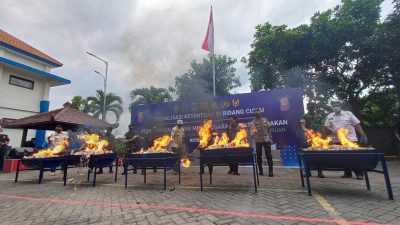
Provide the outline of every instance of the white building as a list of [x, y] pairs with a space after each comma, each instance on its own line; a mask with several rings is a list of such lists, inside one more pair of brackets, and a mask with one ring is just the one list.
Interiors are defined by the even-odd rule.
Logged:
[[[48, 111], [49, 102], [48, 101], [50, 88], [61, 85], [70, 84], [70, 80], [51, 74], [51, 69], [61, 67], [62, 63], [0, 29], [0, 119], [17, 119], [36, 114], [40, 112]], [[21, 145], [22, 130], [18, 129], [3, 129], [2, 133], [7, 133], [10, 137], [12, 146], [16, 147]], [[29, 138], [35, 136], [35, 132], [31, 130], [28, 134]]]

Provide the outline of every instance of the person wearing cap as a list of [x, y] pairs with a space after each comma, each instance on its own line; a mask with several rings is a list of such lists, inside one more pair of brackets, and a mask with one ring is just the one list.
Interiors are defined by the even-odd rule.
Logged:
[[[306, 134], [307, 130], [312, 130], [316, 132], [318, 132], [324, 135], [323, 119], [324, 119], [321, 115], [317, 113], [316, 107], [316, 103], [311, 102], [307, 104], [307, 113], [301, 116], [300, 123], [305, 135], [305, 144], [304, 142], [305, 147], [309, 147], [309, 146], [306, 140]], [[322, 172], [319, 168], [318, 173], [318, 177], [321, 178], [325, 178], [325, 177]], [[311, 176], [311, 172], [307, 171], [308, 175]]]
[[265, 154], [269, 168], [269, 172], [268, 177], [273, 177], [274, 176], [273, 171], [273, 163], [271, 149], [272, 137], [271, 133], [270, 124], [267, 118], [261, 116], [261, 111], [259, 108], [254, 110], [254, 114], [255, 118], [252, 122], [252, 128], [253, 136], [255, 140], [257, 159], [258, 169], [259, 171], [259, 175], [264, 175], [262, 165], [262, 148], [264, 147]]
[[[62, 141], [68, 141], [68, 135], [63, 133], [63, 129], [62, 125], [58, 124], [55, 128], [55, 133], [52, 134], [49, 138], [50, 143], [50, 147], [54, 147], [60, 144], [61, 144]], [[55, 168], [52, 168], [51, 171], [50, 175], [55, 175]]]
[[12, 147], [8, 146], [10, 140], [8, 136], [9, 135], [4, 134], [0, 134], [0, 171], [4, 170], [3, 169], [4, 163], [4, 158], [7, 153], [8, 153], [11, 148]]
[[[368, 141], [367, 137], [364, 131], [361, 126], [360, 122], [355, 116], [352, 112], [342, 110], [342, 103], [338, 100], [332, 100], [331, 103], [332, 110], [333, 112], [328, 115], [326, 119], [324, 124], [326, 131], [331, 133], [332, 137], [333, 143], [340, 144], [340, 142], [337, 136], [337, 131], [340, 129], [345, 129], [349, 130], [347, 135], [347, 139], [354, 142], [358, 142], [362, 145], [366, 145]], [[352, 174], [350, 169], [345, 169], [344, 176], [343, 174], [342, 178], [351, 178]], [[363, 178], [363, 172], [356, 170], [354, 172], [356, 175], [357, 179], [362, 180]], [[360, 135], [360, 139], [357, 138], [356, 130], [359, 135]]]
[[[177, 120], [177, 125], [171, 129], [171, 143], [172, 141], [171, 147], [173, 152], [181, 157], [183, 157], [182, 156], [184, 152], [184, 144], [183, 140], [185, 133], [183, 126], [183, 120]], [[175, 174], [178, 172], [174, 168]]]

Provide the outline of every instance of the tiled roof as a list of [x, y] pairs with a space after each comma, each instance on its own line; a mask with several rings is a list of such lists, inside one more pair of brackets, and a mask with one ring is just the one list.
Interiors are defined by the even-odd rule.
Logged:
[[61, 67], [63, 64], [55, 59], [49, 56], [35, 48], [17, 38], [6, 32], [1, 29], [0, 30], [0, 46], [2, 46], [16, 51], [46, 63], [52, 65], [56, 67]]
[[78, 128], [86, 127], [90, 127], [104, 129], [108, 127], [117, 127], [119, 124], [110, 124], [102, 120], [93, 117], [85, 113], [76, 110], [70, 107], [66, 107], [58, 109], [52, 111], [41, 113], [31, 116], [11, 121], [3, 120], [1, 125], [5, 128], [23, 128], [34, 129], [53, 130], [57, 124], [61, 124], [64, 128], [64, 130]]

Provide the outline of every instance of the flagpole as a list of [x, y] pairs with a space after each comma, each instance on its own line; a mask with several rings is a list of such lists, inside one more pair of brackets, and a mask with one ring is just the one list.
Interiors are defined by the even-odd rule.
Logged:
[[215, 55], [213, 50], [212, 55], [212, 64], [213, 80], [213, 96], [216, 96], [216, 85], [215, 70]]
[[[212, 63], [213, 79], [213, 95], [215, 98], [216, 94], [216, 85], [215, 68], [215, 54], [214, 50], [215, 50], [214, 48], [215, 44], [215, 40], [214, 23], [214, 19], [212, 19], [213, 21], [213, 35], [212, 40], [213, 38], [212, 54]], [[213, 10], [212, 7], [211, 5], [211, 7], [211, 14]]]

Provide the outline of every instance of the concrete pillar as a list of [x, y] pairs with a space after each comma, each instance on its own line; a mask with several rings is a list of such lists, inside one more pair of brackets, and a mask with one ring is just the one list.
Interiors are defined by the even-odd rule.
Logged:
[[[37, 130], [36, 133], [36, 137], [35, 135], [36, 141], [36, 147], [41, 147], [45, 141], [45, 137], [46, 131], [44, 130]], [[50, 102], [47, 100], [42, 100], [40, 103], [40, 112], [48, 112], [49, 110], [49, 106]]]

